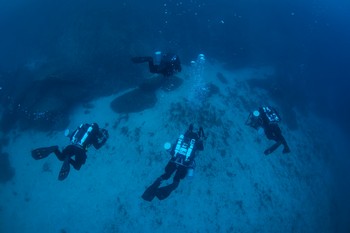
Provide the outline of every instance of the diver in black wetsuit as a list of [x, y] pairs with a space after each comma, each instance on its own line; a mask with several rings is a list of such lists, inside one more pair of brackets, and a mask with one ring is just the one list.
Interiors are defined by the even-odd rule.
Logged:
[[273, 108], [269, 106], [261, 107], [257, 110], [252, 112], [247, 119], [246, 124], [258, 130], [264, 130], [266, 137], [270, 140], [274, 140], [276, 143], [264, 151], [264, 154], [267, 155], [275, 151], [280, 145], [284, 145], [283, 153], [289, 153], [290, 149], [285, 139], [282, 134], [280, 127], [278, 125], [281, 119], [277, 111]]
[[152, 56], [138, 57], [133, 57], [131, 60], [135, 63], [141, 63], [148, 62], [149, 66], [149, 69], [151, 73], [161, 74], [165, 77], [167, 77], [171, 76], [177, 72], [181, 72], [181, 63], [179, 58], [178, 55], [170, 53], [163, 53], [159, 51], [157, 51], [152, 58]]
[[[172, 157], [168, 163], [165, 168], [165, 173], [158, 178], [156, 180], [151, 186], [147, 188], [145, 192], [143, 193], [142, 198], [147, 201], [152, 201], [155, 196], [160, 200], [167, 198], [171, 193], [171, 192], [177, 188], [179, 184], [181, 179], [185, 179], [186, 175], [191, 176], [193, 175], [193, 170], [195, 167], [195, 157], [197, 151], [203, 151], [204, 148], [203, 143], [204, 137], [204, 132], [201, 126], [198, 132], [193, 132], [193, 125], [191, 124], [185, 134], [180, 136], [175, 144], [168, 150]], [[174, 178], [172, 183], [166, 186], [160, 187], [162, 181], [169, 179], [174, 172], [175, 172]]]
[[[63, 180], [68, 176], [70, 169], [70, 163], [76, 170], [80, 170], [81, 166], [86, 163], [87, 156], [86, 154], [88, 146], [93, 145], [97, 149], [101, 148], [105, 143], [109, 136], [108, 131], [104, 129], [100, 129], [97, 123], [91, 124], [81, 124], [75, 131], [71, 133], [67, 132], [67, 136], [69, 137], [72, 144], [65, 147], [62, 152], [58, 148], [58, 146], [54, 146], [38, 148], [32, 151], [32, 157], [37, 160], [41, 159], [46, 158], [49, 154], [54, 153], [60, 161], [64, 161], [64, 162], [60, 171], [58, 179]], [[75, 156], [75, 159], [72, 157]]]

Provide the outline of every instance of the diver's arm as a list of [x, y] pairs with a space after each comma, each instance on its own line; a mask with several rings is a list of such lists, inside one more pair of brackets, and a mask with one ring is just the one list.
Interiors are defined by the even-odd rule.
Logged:
[[100, 149], [106, 142], [109, 137], [108, 131], [104, 129], [100, 129], [102, 130], [99, 133], [99, 135], [96, 135], [93, 145], [96, 149]]

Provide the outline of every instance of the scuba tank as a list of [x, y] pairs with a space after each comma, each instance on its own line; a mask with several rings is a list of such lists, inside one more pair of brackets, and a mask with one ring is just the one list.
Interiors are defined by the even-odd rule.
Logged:
[[85, 124], [81, 124], [80, 126], [74, 133], [71, 137], [71, 141], [73, 144], [81, 146], [83, 148], [85, 148], [87, 145], [87, 140], [91, 134], [91, 133], [93, 130], [93, 129], [92, 125]]
[[153, 63], [154, 65], [159, 66], [161, 62], [162, 54], [162, 52], [160, 51], [156, 51], [154, 54]]
[[187, 173], [187, 177], [189, 178], [193, 178], [194, 174], [194, 170], [196, 166], [196, 164], [194, 160], [189, 168], [188, 166]]
[[192, 178], [194, 175], [194, 168], [188, 168], [187, 172], [187, 176], [190, 178]]

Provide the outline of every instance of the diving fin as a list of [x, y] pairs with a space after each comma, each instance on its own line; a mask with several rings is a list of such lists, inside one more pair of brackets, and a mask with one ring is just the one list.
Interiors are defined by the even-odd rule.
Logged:
[[69, 157], [65, 159], [61, 168], [58, 178], [58, 180], [62, 181], [62, 180], [66, 179], [70, 171], [70, 159]]
[[58, 146], [52, 146], [50, 147], [45, 147], [39, 148], [32, 150], [31, 155], [32, 153], [32, 157], [36, 160], [42, 159], [48, 157], [48, 155], [52, 153], [57, 150], [58, 150]]
[[284, 154], [292, 152], [291, 151], [289, 147], [290, 146], [285, 146], [283, 150], [283, 152]]
[[173, 183], [171, 184], [157, 189], [156, 195], [159, 200], [163, 200], [167, 198], [168, 196], [169, 198], [169, 196], [173, 190], [175, 190], [178, 185], [178, 183]]
[[149, 186], [143, 194], [142, 197], [145, 201], [152, 201], [156, 195], [157, 190], [161, 183], [162, 178], [158, 178], [151, 186]]
[[281, 144], [281, 142], [277, 142], [274, 144], [269, 148], [264, 151], [264, 154], [267, 155], [268, 155], [275, 151]]

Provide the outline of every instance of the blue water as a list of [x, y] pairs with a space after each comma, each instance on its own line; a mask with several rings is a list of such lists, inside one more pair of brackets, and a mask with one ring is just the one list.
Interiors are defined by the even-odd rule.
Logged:
[[[8, 1], [0, 0], [0, 73], [1, 129], [4, 134], [17, 126], [24, 131], [30, 129], [42, 131], [61, 130], [68, 125], [70, 111], [78, 105], [102, 96], [107, 96], [136, 86], [143, 80], [142, 76], [145, 71], [142, 66], [135, 67], [130, 61], [131, 56], [146, 55], [158, 50], [172, 51], [180, 55], [182, 63], [187, 64], [199, 53], [205, 53], [208, 62], [218, 62], [231, 71], [248, 67], [273, 66], [277, 73], [262, 83], [251, 81], [250, 85], [266, 90], [282, 111], [290, 130], [300, 129], [295, 117], [315, 115], [325, 119], [341, 128], [345, 136], [334, 141], [349, 142], [350, 120], [350, 2], [345, 0], [293, 0], [239, 0], [235, 1], [229, 0], [190, 0], [186, 1], [158, 0], [143, 2], [135, 0], [116, 1], [68, 0], [55, 1], [33, 0], [22, 1], [18, 0]], [[350, 232], [349, 217], [350, 176], [348, 167], [350, 163], [349, 152], [339, 145], [335, 145], [339, 150], [332, 164], [335, 178], [334, 187], [339, 207], [331, 213], [339, 219], [334, 224], [333, 232]], [[10, 180], [13, 174], [4, 155], [4, 167], [0, 172], [6, 173]], [[8, 144], [8, 138], [3, 136], [0, 150]], [[52, 98], [56, 100], [54, 106], [44, 101]], [[42, 112], [46, 119], [38, 119]]]

